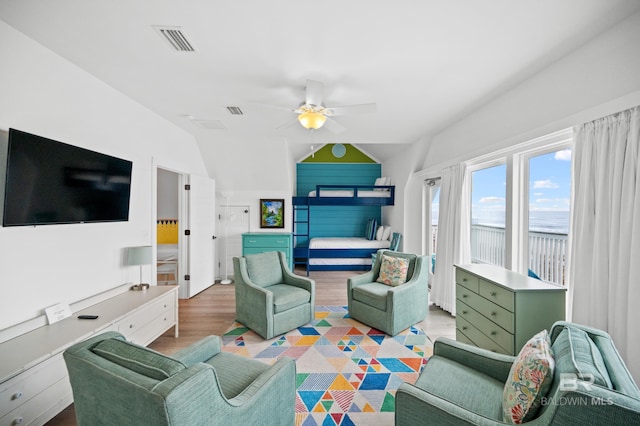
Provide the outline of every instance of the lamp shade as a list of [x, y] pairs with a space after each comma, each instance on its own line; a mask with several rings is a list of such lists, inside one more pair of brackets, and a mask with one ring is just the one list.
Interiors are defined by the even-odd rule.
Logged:
[[301, 113], [298, 117], [299, 121], [302, 126], [308, 129], [318, 129], [323, 126], [326, 120], [326, 116], [322, 114], [316, 112], [310, 111]]
[[127, 261], [128, 265], [144, 265], [152, 263], [152, 246], [141, 246], [137, 247], [128, 247], [128, 259]]

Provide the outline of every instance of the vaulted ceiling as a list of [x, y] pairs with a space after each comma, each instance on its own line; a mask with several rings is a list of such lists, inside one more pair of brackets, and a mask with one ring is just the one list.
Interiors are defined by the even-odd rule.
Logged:
[[[0, 19], [196, 137], [209, 172], [227, 170], [229, 157], [267, 159], [271, 156], [288, 156], [293, 163], [310, 151], [310, 145], [341, 142], [354, 144], [381, 161], [396, 152], [397, 145], [417, 142], [421, 137], [432, 135], [557, 60], [638, 9], [638, 0], [411, 0], [395, 2], [380, 0], [327, 0], [315, 3], [296, 0], [259, 1], [161, 0], [116, 0], [99, 2], [78, 0], [0, 0]], [[325, 83], [324, 105], [336, 106], [376, 102], [376, 113], [334, 117], [347, 130], [337, 135], [324, 128], [311, 132], [296, 124], [280, 128], [295, 119], [294, 113], [263, 105], [296, 108], [304, 99], [305, 81], [310, 78]], [[196, 50], [192, 52], [177, 52], [155, 26], [178, 26]], [[232, 115], [226, 107], [240, 107], [243, 115]]]

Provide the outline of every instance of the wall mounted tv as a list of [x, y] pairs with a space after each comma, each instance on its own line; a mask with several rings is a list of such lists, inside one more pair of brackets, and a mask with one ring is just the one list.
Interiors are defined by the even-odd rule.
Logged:
[[128, 221], [132, 162], [17, 130], [9, 129], [4, 194], [3, 217], [3, 227], [16, 226], [97, 222]]

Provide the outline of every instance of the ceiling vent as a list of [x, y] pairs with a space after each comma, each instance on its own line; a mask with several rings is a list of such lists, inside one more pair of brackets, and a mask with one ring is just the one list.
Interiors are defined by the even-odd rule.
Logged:
[[191, 119], [194, 123], [204, 128], [208, 129], [219, 130], [223, 130], [227, 128], [222, 124], [222, 122], [218, 120], [196, 119]]
[[240, 107], [234, 106], [226, 106], [227, 110], [233, 115], [243, 115], [243, 112]]
[[182, 52], [195, 52], [197, 51], [191, 41], [189, 41], [187, 36], [183, 31], [182, 27], [176, 26], [152, 26], [171, 46], [175, 51]]

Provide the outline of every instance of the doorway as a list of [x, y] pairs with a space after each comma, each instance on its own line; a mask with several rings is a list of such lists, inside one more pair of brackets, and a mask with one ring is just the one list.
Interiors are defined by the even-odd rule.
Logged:
[[157, 285], [163, 285], [172, 284], [177, 285], [180, 281], [179, 276], [180, 272], [186, 269], [180, 264], [179, 247], [179, 223], [180, 207], [179, 196], [180, 174], [165, 169], [157, 168], [157, 195], [156, 248], [157, 270]]

